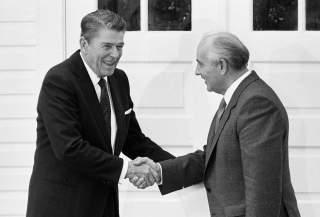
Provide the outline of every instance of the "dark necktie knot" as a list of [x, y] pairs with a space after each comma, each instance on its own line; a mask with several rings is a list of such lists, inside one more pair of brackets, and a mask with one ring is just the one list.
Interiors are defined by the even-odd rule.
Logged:
[[224, 98], [222, 98], [219, 106], [218, 111], [224, 111], [226, 106], [226, 102], [225, 102]]
[[106, 82], [104, 78], [100, 78], [99, 82], [98, 83], [101, 88], [102, 90], [102, 88], [106, 88]]

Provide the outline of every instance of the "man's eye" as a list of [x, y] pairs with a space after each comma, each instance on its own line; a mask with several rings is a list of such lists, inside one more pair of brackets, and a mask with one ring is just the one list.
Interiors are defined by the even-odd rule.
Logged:
[[121, 50], [123, 47], [123, 45], [117, 45], [117, 49]]
[[104, 48], [109, 49], [113, 48], [112, 47], [112, 45], [104, 45]]

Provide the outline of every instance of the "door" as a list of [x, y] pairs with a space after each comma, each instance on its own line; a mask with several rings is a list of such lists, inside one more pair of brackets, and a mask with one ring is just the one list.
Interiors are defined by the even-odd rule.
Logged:
[[319, 20], [314, 16], [319, 14], [320, 7], [318, 1], [310, 0], [297, 0], [281, 1], [269, 0], [265, 1], [257, 0], [227, 0], [226, 26], [228, 30], [238, 35], [248, 47], [251, 53], [250, 58], [250, 65], [277, 93], [286, 107], [289, 117], [290, 124], [289, 145], [289, 156], [291, 175], [299, 206], [302, 216], [314, 217], [320, 216], [319, 189], [320, 172], [315, 167], [320, 164], [319, 124], [320, 104], [319, 96], [320, 90], [318, 83], [320, 76], [320, 56], [319, 49], [320, 43]]

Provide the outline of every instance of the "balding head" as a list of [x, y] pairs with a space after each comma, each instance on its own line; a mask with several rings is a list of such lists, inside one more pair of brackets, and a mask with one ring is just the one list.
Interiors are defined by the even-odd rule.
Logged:
[[220, 32], [218, 33], [208, 34], [203, 37], [199, 45], [199, 49], [205, 49], [208, 53], [208, 58], [212, 57], [221, 59], [225, 59], [228, 63], [230, 67], [236, 71], [242, 70], [242, 69], [246, 68], [249, 58], [249, 52], [245, 45], [234, 35], [230, 33], [226, 32]]
[[204, 79], [207, 86], [207, 91], [213, 91], [220, 94], [224, 94], [228, 87], [240, 76], [247, 71], [247, 65], [249, 57], [249, 53], [247, 49], [241, 42], [237, 37], [230, 33], [222, 32], [221, 33], [209, 34], [205, 35], [200, 42], [198, 46], [197, 53], [197, 66], [196, 75], [200, 75], [202, 79]]

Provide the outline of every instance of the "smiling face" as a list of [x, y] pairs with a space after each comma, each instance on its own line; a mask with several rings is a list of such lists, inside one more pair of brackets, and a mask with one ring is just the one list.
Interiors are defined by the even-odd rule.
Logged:
[[218, 55], [216, 55], [213, 51], [209, 49], [210, 45], [207, 40], [204, 40], [200, 42], [200, 43], [197, 50], [197, 68], [195, 73], [196, 75], [200, 75], [202, 79], [204, 79], [208, 91], [213, 91], [220, 94], [223, 93], [224, 89], [224, 73], [221, 69], [221, 63], [220, 63]]
[[99, 77], [103, 77], [112, 75], [122, 55], [122, 49], [124, 45], [124, 31], [119, 31], [113, 30], [106, 28], [100, 28], [96, 33], [89, 41], [82, 37], [80, 38], [81, 51], [86, 62], [90, 67], [97, 75]]

